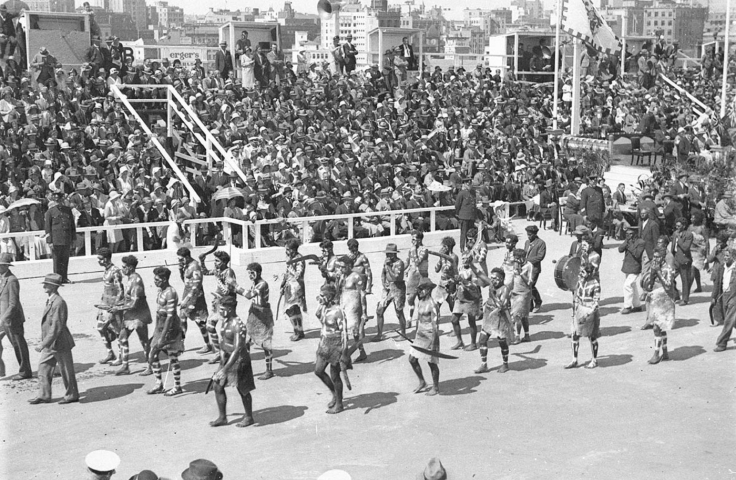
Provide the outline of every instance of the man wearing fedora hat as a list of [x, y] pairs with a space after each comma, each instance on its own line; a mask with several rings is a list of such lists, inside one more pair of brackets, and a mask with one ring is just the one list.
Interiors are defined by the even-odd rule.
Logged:
[[401, 333], [406, 335], [406, 322], [403, 310], [406, 302], [406, 286], [404, 278], [405, 270], [405, 264], [402, 260], [398, 258], [398, 249], [396, 243], [388, 243], [385, 250], [386, 258], [383, 267], [381, 276], [383, 288], [382, 297], [379, 301], [376, 308], [377, 331], [373, 341], [378, 342], [382, 340], [382, 336], [384, 323], [384, 314], [389, 305], [393, 304], [400, 324]]
[[[87, 467], [87, 470], [90, 475], [87, 479], [91, 480], [108, 480], [116, 473], [116, 469], [119, 465], [121, 461], [119, 456], [113, 452], [105, 450], [97, 450], [89, 453], [85, 458], [85, 463]], [[151, 476], [145, 479], [150, 480]]]
[[[32, 377], [32, 370], [30, 362], [28, 346], [24, 336], [24, 327], [25, 317], [19, 294], [20, 290], [18, 278], [8, 269], [12, 264], [12, 254], [4, 253], [0, 255], [0, 341], [6, 334], [14, 350], [16, 358], [19, 364], [19, 373], [11, 379], [16, 380], [28, 379]], [[0, 375], [5, 376], [5, 366], [1, 358], [3, 349], [0, 343]]]
[[48, 297], [42, 319], [42, 336], [40, 344], [34, 349], [42, 355], [39, 361], [38, 374], [39, 394], [28, 402], [32, 404], [49, 403], [51, 400], [53, 371], [58, 362], [62, 377], [66, 390], [65, 397], [58, 403], [62, 404], [79, 402], [79, 394], [74, 369], [72, 349], [75, 345], [72, 335], [67, 327], [68, 311], [66, 301], [58, 294], [58, 289], [62, 286], [63, 280], [60, 274], [47, 274], [43, 282], [43, 288]]
[[181, 476], [182, 480], [220, 480], [223, 478], [223, 474], [213, 462], [205, 459], [198, 459], [191, 462], [188, 468], [182, 472]]
[[76, 223], [71, 208], [66, 205], [63, 191], [59, 191], [54, 194], [56, 203], [48, 209], [45, 215], [45, 225], [46, 241], [52, 247], [53, 269], [54, 273], [61, 275], [63, 283], [71, 283], [68, 277], [68, 266], [71, 249], [75, 242], [76, 238]]
[[536, 287], [536, 283], [541, 272], [541, 263], [544, 259], [546, 255], [546, 244], [542, 239], [538, 237], [539, 228], [535, 225], [530, 225], [525, 228], [528, 237], [524, 249], [527, 254], [527, 260], [532, 266], [532, 276], [529, 283], [532, 292], [533, 312], [536, 313], [540, 310], [542, 303], [541, 297]]

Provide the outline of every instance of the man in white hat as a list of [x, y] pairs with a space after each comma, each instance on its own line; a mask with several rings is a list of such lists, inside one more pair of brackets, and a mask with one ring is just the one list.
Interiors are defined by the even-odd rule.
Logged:
[[28, 402], [32, 404], [51, 403], [52, 379], [55, 366], [59, 364], [62, 377], [67, 392], [59, 404], [79, 402], [79, 393], [74, 368], [72, 349], [75, 345], [73, 338], [67, 326], [68, 311], [66, 301], [58, 294], [58, 290], [62, 285], [62, 278], [60, 274], [47, 274], [43, 282], [43, 288], [48, 297], [42, 319], [42, 337], [39, 345], [35, 347], [35, 351], [41, 353], [38, 370], [39, 394]]
[[85, 462], [87, 466], [87, 470], [90, 475], [88, 480], [108, 480], [116, 473], [116, 469], [120, 463], [120, 459], [118, 455], [113, 452], [105, 450], [97, 450], [89, 453], [85, 458]]
[[[24, 336], [24, 326], [25, 318], [19, 294], [19, 281], [9, 268], [12, 264], [12, 254], [4, 253], [0, 255], [0, 342], [7, 335], [15, 352], [15, 355], [20, 367], [18, 375], [12, 376], [12, 380], [20, 380], [32, 378], [32, 369], [30, 363], [28, 346]], [[5, 376], [5, 365], [1, 358], [3, 349], [0, 343], [0, 376]]]

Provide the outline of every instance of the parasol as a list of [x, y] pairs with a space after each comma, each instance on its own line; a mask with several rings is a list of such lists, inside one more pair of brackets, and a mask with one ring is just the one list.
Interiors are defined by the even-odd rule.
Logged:
[[213, 201], [222, 200], [229, 200], [236, 197], [244, 197], [243, 193], [238, 189], [234, 187], [227, 187], [219, 190], [213, 195], [212, 199]]
[[9, 0], [2, 5], [7, 7], [8, 13], [13, 14], [19, 14], [22, 9], [26, 11], [30, 10], [29, 6], [25, 3], [19, 0]]
[[14, 208], [18, 208], [25, 207], [32, 205], [39, 205], [42, 203], [41, 202], [35, 199], [29, 198], [23, 198], [12, 203], [8, 208], [8, 210], [10, 210]]
[[429, 190], [433, 192], [446, 192], [451, 190], [451, 187], [446, 186], [442, 184], [437, 181], [433, 181], [427, 188]]

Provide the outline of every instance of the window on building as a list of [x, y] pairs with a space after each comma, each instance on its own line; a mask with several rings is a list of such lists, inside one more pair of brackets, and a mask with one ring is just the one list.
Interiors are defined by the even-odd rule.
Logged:
[[651, 26], [651, 21], [647, 21], [647, 26]]
[[669, 20], [668, 22], [668, 26], [672, 26], [673, 22], [672, 24], [672, 20]]
[[659, 16], [659, 12], [657, 11], [655, 11], [654, 14], [655, 17], [658, 17]]
[[667, 33], [668, 36], [671, 36], [672, 34], [672, 30], [668, 30]]
[[656, 19], [654, 22], [654, 26], [658, 26], [658, 22]]

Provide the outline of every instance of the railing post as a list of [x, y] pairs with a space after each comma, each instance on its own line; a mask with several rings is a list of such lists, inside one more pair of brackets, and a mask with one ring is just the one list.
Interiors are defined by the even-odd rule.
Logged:
[[348, 231], [347, 239], [352, 239], [354, 236], [354, 220], [351, 216], [347, 221]]
[[172, 114], [172, 101], [171, 88], [167, 88], [167, 136], [169, 140], [173, 137]]
[[434, 210], [430, 211], [430, 232], [434, 232], [436, 229], [436, 212], [437, 211]]
[[223, 222], [223, 238], [228, 244], [232, 244], [232, 239], [230, 226], [229, 222]]
[[392, 212], [390, 215], [390, 235], [395, 237], [396, 233], [396, 215]]
[[308, 236], [309, 224], [310, 223], [306, 220], [302, 222], [302, 244], [307, 244], [310, 240]]
[[256, 249], [260, 249], [261, 247], [261, 225], [256, 223], [254, 226], [255, 230], [254, 239], [254, 244]]
[[[90, 256], [92, 255], [92, 251], [91, 232], [89, 231], [85, 231], [84, 234], [85, 255]], [[98, 235], [100, 234], [98, 231]]]
[[143, 252], [144, 250], [144, 244], [143, 227], [139, 224], [140, 225], [136, 227], [136, 234], [137, 252]]
[[193, 248], [197, 246], [197, 235], [199, 228], [201, 225], [197, 223], [192, 223], [190, 224], [189, 225], [191, 230], [190, 231], [190, 242]]
[[29, 253], [28, 251], [29, 260], [35, 260], [37, 259], [36, 254], [36, 247], [35, 243], [36, 237], [34, 236], [30, 236], [28, 244], [29, 246]]

